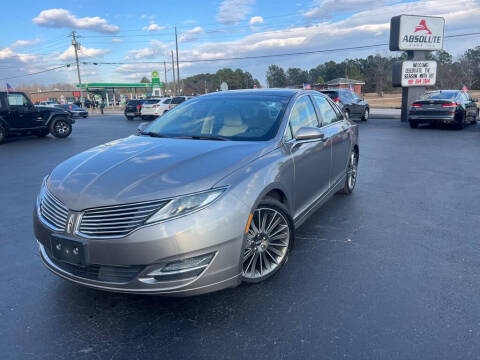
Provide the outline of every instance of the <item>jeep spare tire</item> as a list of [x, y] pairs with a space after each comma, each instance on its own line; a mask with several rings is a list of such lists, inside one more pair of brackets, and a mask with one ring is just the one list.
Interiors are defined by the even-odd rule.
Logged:
[[54, 136], [58, 138], [63, 138], [67, 137], [71, 134], [72, 130], [72, 126], [70, 122], [67, 120], [63, 118], [58, 118], [60, 119], [55, 119], [51, 122], [50, 127], [50, 133]]

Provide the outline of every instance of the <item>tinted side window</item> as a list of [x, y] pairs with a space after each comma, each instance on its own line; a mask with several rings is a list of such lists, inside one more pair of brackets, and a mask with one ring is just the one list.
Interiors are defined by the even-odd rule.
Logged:
[[171, 102], [173, 104], [179, 104], [185, 101], [185, 98], [183, 97], [175, 97], [177, 98], [173, 98]]
[[7, 97], [9, 106], [22, 106], [26, 104], [28, 104], [28, 102], [25, 97], [21, 94], [8, 94]]
[[319, 114], [322, 126], [325, 126], [337, 121], [338, 121], [338, 116], [334, 109], [333, 108], [328, 102], [326, 99], [320, 96], [313, 96], [314, 99], [317, 105], [319, 110]]
[[318, 127], [319, 123], [312, 103], [308, 96], [304, 96], [297, 100], [290, 113], [290, 123], [293, 136], [299, 128], [304, 127]]

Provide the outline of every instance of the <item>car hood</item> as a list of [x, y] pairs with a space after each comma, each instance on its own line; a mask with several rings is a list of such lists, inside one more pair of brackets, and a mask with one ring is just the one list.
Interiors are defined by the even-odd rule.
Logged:
[[47, 182], [48, 190], [71, 210], [79, 211], [89, 208], [166, 198], [209, 189], [220, 180], [232, 172], [266, 153], [275, 146], [270, 142], [250, 142], [218, 141], [146, 137], [142, 136], [129, 136], [85, 151], [63, 162], [53, 170]]

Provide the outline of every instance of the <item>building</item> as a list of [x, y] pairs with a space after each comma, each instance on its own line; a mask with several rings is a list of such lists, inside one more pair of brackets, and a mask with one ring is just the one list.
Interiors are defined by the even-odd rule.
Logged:
[[320, 83], [314, 84], [314, 89], [318, 90], [322, 90], [336, 88], [352, 89], [356, 94], [362, 94], [362, 88], [365, 82], [353, 79], [341, 78], [338, 78], [331, 80], [324, 83]]

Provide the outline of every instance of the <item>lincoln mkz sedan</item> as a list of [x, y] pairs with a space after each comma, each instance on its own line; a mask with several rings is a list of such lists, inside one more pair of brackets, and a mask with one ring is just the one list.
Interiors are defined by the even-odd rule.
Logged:
[[326, 96], [316, 91], [285, 89], [259, 89], [213, 93], [195, 98], [178, 106], [132, 136], [92, 148], [61, 163], [43, 181], [34, 212], [34, 229], [43, 262], [54, 273], [73, 282], [101, 290], [135, 293], [185, 296], [209, 292], [236, 286], [243, 282], [255, 283], [269, 278], [285, 264], [294, 240], [294, 230], [336, 192], [351, 193], [355, 186], [359, 156], [358, 125], [344, 118], [342, 111]]

